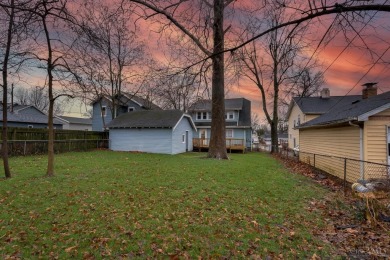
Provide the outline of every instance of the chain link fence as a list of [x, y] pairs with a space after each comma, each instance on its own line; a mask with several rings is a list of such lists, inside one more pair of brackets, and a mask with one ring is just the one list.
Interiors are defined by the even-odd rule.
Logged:
[[390, 165], [372, 162], [353, 159], [334, 156], [329, 155], [309, 153], [300, 151], [299, 152], [288, 149], [280, 149], [279, 154], [283, 157], [288, 157], [302, 162], [310, 165], [314, 167], [330, 174], [341, 179], [345, 182], [353, 183], [359, 180], [380, 179], [386, 179], [390, 178]]

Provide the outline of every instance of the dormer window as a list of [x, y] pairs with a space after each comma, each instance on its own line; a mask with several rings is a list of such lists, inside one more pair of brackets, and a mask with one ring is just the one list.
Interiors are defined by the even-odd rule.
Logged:
[[298, 115], [297, 126], [300, 126], [300, 115]]
[[207, 120], [208, 118], [208, 113], [206, 112], [197, 112], [197, 120]]
[[225, 119], [228, 120], [234, 120], [234, 112], [227, 112], [225, 115]]
[[133, 107], [128, 107], [128, 112], [136, 111], [135, 110], [135, 108]]

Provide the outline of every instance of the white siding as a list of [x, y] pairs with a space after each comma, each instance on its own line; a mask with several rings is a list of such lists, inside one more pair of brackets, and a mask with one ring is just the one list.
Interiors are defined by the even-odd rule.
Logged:
[[188, 131], [188, 151], [192, 151], [193, 149], [193, 141], [192, 143], [193, 137], [193, 129], [188, 119], [184, 117], [179, 123], [175, 129], [172, 134], [172, 154], [182, 153], [186, 152], [186, 143], [182, 141], [183, 136], [183, 134], [185, 139], [186, 131]]
[[141, 129], [110, 129], [110, 135], [109, 133], [110, 143], [110, 149], [116, 151], [138, 151], [142, 152], [155, 153], [172, 154], [172, 129], [147, 129], [143, 128]]

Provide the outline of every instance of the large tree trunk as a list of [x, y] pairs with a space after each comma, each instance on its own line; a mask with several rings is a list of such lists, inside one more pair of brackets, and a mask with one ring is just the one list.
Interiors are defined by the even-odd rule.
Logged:
[[224, 19], [223, 15], [224, 7], [224, 0], [214, 0], [214, 28], [213, 26], [214, 43], [212, 63], [213, 68], [212, 81], [212, 113], [211, 134], [208, 157], [220, 159], [227, 159], [225, 128], [225, 115], [224, 92], [224, 54], [222, 53], [224, 49], [224, 36], [223, 23]]
[[273, 121], [271, 124], [271, 153], [277, 153], [279, 151], [278, 144], [278, 135], [277, 122]]
[[8, 155], [8, 149], [7, 126], [7, 108], [8, 80], [7, 82], [8, 76], [8, 60], [10, 55], [10, 51], [12, 42], [12, 35], [14, 15], [14, 0], [12, 0], [11, 3], [12, 8], [11, 9], [7, 34], [7, 41], [2, 71], [3, 82], [3, 120], [2, 143], [2, 154], [4, 170], [6, 178], [11, 178], [11, 173], [9, 168]]

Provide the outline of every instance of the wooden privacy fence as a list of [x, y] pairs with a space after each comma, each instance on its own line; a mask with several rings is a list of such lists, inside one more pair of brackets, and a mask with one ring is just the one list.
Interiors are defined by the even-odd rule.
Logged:
[[[73, 130], [55, 130], [55, 134], [54, 149], [56, 153], [75, 151], [85, 151], [100, 148], [108, 148], [108, 132], [77, 131]], [[41, 154], [46, 154], [48, 146], [48, 129], [9, 128], [7, 132], [9, 149], [9, 155], [12, 156]], [[0, 149], [2, 146], [2, 131], [0, 131], [1, 140], [0, 141]]]

